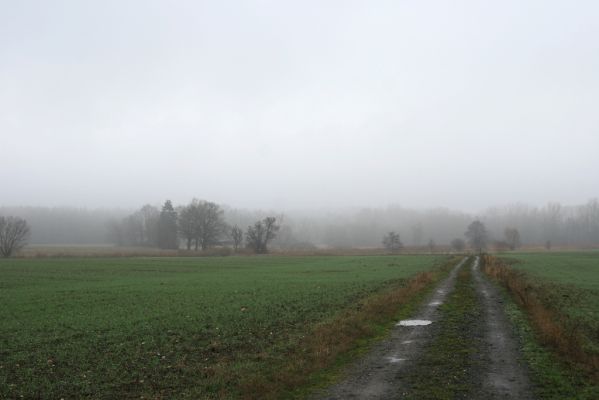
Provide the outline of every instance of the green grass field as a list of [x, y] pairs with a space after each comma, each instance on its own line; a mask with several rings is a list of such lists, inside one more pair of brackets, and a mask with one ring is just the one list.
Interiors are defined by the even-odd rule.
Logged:
[[550, 280], [564, 284], [574, 285], [579, 288], [594, 290], [599, 292], [599, 251], [585, 252], [535, 253], [514, 253], [513, 258], [519, 261], [512, 267], [525, 271], [541, 278]]
[[441, 258], [430, 256], [309, 257], [259, 257], [189, 258], [51, 259], [18, 259], [0, 260], [0, 398], [169, 398], [206, 398], [235, 396], [235, 384], [242, 374], [278, 364], [286, 354], [316, 323], [329, 319], [358, 301], [392, 283], [433, 267]]
[[546, 302], [553, 304], [558, 307], [560, 311], [588, 327], [590, 336], [599, 343], [599, 337], [595, 337], [599, 331], [599, 252], [563, 252], [561, 253], [532, 253], [514, 254], [513, 258], [518, 262], [513, 263], [511, 267], [525, 272], [531, 276], [537, 283], [547, 285], [549, 290], [544, 291], [547, 295]]

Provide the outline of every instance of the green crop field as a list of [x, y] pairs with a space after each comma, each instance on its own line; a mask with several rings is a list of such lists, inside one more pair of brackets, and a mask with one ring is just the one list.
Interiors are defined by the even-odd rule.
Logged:
[[205, 398], [226, 396], [237, 376], [251, 370], [258, 370], [277, 360], [318, 322], [326, 320], [370, 294], [392, 283], [430, 268], [441, 260], [432, 256], [256, 257], [197, 258], [21, 259], [0, 260], [0, 398]]
[[512, 257], [520, 262], [515, 264], [512, 266], [541, 278], [549, 280], [563, 284], [570, 285], [599, 292], [599, 251], [594, 252], [571, 252], [549, 253], [515, 253]]
[[588, 340], [587, 345], [589, 351], [599, 352], [599, 338], [597, 334], [599, 330], [599, 252], [589, 252], [532, 253], [514, 254], [510, 256], [512, 267], [529, 275], [529, 281], [535, 285], [544, 286], [544, 290], [539, 292], [545, 295], [543, 301], [556, 309], [563, 315], [574, 321], [576, 325], [584, 327]]
[[577, 313], [586, 318], [599, 322], [599, 252], [564, 252], [562, 253], [529, 253], [517, 254], [512, 257], [518, 262], [513, 263], [512, 267], [525, 272], [541, 282], [553, 286], [557, 291], [552, 294], [556, 295], [559, 291], [562, 305], [571, 308], [571, 313]]

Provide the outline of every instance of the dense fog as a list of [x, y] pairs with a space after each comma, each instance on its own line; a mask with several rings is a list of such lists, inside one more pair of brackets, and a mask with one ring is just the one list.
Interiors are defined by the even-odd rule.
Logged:
[[[521, 201], [538, 206], [548, 201], [579, 205], [598, 195], [599, 141], [597, 105], [599, 101], [598, 2], [547, 0], [484, 2], [414, 1], [199, 1], [109, 0], [96, 2], [23, 0], [3, 2], [0, 18], [0, 145], [2, 149], [0, 206], [21, 205], [136, 208], [146, 203], [159, 205], [166, 196], [179, 205], [195, 196], [248, 209], [328, 209], [317, 242], [331, 235], [346, 243], [372, 243], [345, 226], [362, 223], [364, 205], [382, 211], [390, 203], [413, 209], [443, 207], [472, 213], [491, 205]], [[418, 222], [407, 213], [399, 219], [409, 242], [411, 225]], [[451, 234], [439, 231], [439, 242]], [[427, 217], [422, 217], [423, 229], [428, 230]], [[286, 211], [293, 220], [303, 218]]]
[[[431, 239], [438, 245], [448, 245], [452, 239], [463, 238], [467, 227], [474, 219], [480, 219], [487, 227], [492, 241], [505, 241], [504, 233], [506, 228], [517, 228], [523, 245], [543, 245], [549, 240], [553, 245], [568, 246], [599, 246], [599, 203], [596, 198], [581, 205], [565, 206], [554, 202], [541, 207], [518, 204], [502, 207], [494, 207], [475, 215], [446, 209], [417, 210], [394, 206], [383, 208], [371, 208], [309, 211], [261, 210], [237, 209], [222, 205], [223, 217], [228, 227], [237, 226], [244, 230], [255, 222], [267, 216], [275, 216], [281, 228], [272, 246], [284, 249], [294, 249], [366, 247], [382, 247], [382, 238], [388, 231], [399, 232], [402, 243], [408, 246], [426, 246]], [[129, 245], [152, 246], [146, 242], [127, 242], [126, 238], [120, 243], [115, 239], [114, 226], [132, 216], [145, 214], [158, 215], [160, 205], [151, 206], [147, 205], [138, 210], [106, 209], [93, 210], [69, 208], [17, 207], [0, 207], [0, 215], [14, 215], [26, 219], [31, 227], [31, 243], [50, 245]], [[220, 236], [223, 243], [227, 243], [229, 230], [225, 229]]]
[[[110, 244], [152, 246], [159, 242], [156, 229], [165, 197], [171, 199], [177, 213], [195, 196], [214, 202], [219, 232], [236, 226], [244, 231], [258, 219], [275, 215], [281, 226], [274, 244], [283, 247], [378, 247], [386, 231], [398, 231], [403, 245], [445, 244], [462, 235], [472, 219], [481, 218], [495, 241], [501, 241], [506, 228], [517, 228], [523, 243], [597, 244], [597, 201], [586, 202], [598, 196], [599, 102], [599, 2], [584, 0], [573, 5], [560, 0], [482, 2], [414, 1], [220, 1], [216, 2], [135, 0], [94, 2], [25, 0], [4, 2], [0, 16], [0, 144], [2, 151], [0, 214], [24, 217], [31, 226], [31, 244]], [[495, 204], [509, 204], [518, 201], [528, 204], [484, 209]]]

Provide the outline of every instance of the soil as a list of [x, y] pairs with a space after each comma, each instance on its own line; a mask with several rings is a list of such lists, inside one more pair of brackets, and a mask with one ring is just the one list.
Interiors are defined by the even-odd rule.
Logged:
[[[411, 318], [415, 320], [432, 321], [427, 325], [396, 325], [388, 338], [376, 344], [368, 354], [348, 368], [342, 381], [315, 394], [313, 398], [322, 400], [427, 398], [434, 399], [464, 398], [473, 399], [534, 399], [533, 392], [526, 367], [522, 361], [519, 351], [520, 345], [503, 310], [503, 297], [501, 292], [483, 276], [478, 267], [478, 258], [470, 263], [465, 259], [455, 266], [447, 278], [443, 280]], [[444, 302], [459, 303], [460, 297], [469, 296], [460, 284], [453, 294], [460, 269], [471, 263], [468, 279], [471, 312], [468, 318], [455, 318], [456, 310], [464, 309]], [[461, 380], [459, 390], [455, 391], [455, 382], [449, 384], [448, 390], [436, 386], [447, 377]], [[459, 331], [458, 340], [441, 340], [455, 336], [455, 331]], [[438, 359], [442, 360], [436, 365], [430, 365], [431, 361], [435, 364]], [[444, 370], [444, 365], [453, 370]], [[462, 353], [456, 356], [452, 352]], [[460, 362], [455, 360], [461, 356]]]

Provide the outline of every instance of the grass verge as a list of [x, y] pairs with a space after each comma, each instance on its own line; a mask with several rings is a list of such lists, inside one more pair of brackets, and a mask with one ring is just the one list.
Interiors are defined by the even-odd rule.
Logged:
[[541, 283], [533, 283], [527, 274], [514, 270], [497, 258], [488, 255], [483, 258], [483, 271], [504, 287], [511, 300], [506, 303], [506, 312], [514, 325], [522, 343], [524, 355], [532, 371], [532, 378], [536, 385], [537, 394], [544, 399], [562, 399], [566, 398], [585, 399], [599, 399], [599, 359], [595, 352], [585, 350], [585, 328], [554, 306], [549, 288]]
[[467, 398], [473, 389], [473, 380], [468, 371], [475, 370], [477, 346], [477, 342], [473, 336], [475, 326], [480, 319], [482, 312], [470, 271], [471, 259], [458, 274], [454, 291], [440, 308], [442, 315], [437, 327], [439, 331], [416, 364], [406, 377], [406, 389], [402, 397], [406, 399], [444, 399]]

